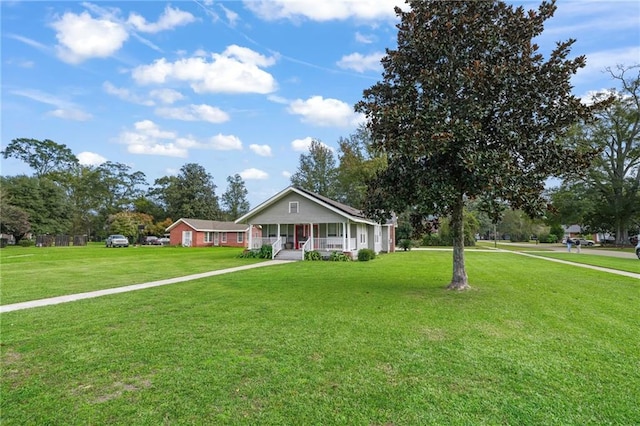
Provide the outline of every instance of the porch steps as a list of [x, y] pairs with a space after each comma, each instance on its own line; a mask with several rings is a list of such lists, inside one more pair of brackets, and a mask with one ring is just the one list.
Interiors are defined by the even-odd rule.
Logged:
[[291, 250], [283, 249], [276, 254], [275, 260], [297, 260], [299, 261], [303, 260], [302, 257], [302, 251], [300, 250]]

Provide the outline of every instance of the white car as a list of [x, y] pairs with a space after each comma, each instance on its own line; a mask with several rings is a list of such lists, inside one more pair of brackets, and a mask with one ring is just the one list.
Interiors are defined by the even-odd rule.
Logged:
[[639, 240], [635, 248], [635, 252], [639, 260], [640, 258], [640, 237]]
[[129, 245], [129, 241], [125, 236], [116, 234], [117, 235], [110, 235], [105, 241], [105, 246], [108, 247], [128, 247]]

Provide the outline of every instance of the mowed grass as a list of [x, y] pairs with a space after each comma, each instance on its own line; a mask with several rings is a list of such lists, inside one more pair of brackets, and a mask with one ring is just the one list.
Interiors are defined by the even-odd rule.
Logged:
[[234, 273], [179, 284], [48, 307], [2, 314], [2, 354], [1, 403], [3, 424], [257, 424], [264, 425], [307, 424], [340, 425], [495, 424], [527, 425], [548, 424], [637, 424], [640, 418], [640, 309], [640, 280], [507, 253], [467, 252], [467, 268], [473, 289], [464, 293], [443, 290], [451, 275], [451, 252], [412, 251], [385, 255], [370, 262], [300, 262]]
[[601, 267], [619, 270], [640, 274], [640, 260], [633, 258], [621, 258], [591, 254], [583, 250], [581, 254], [575, 253], [551, 252], [539, 253], [533, 253], [537, 256], [559, 259], [577, 263]]
[[214, 248], [194, 248], [147, 246], [120, 248], [105, 248], [103, 244], [94, 244], [82, 247], [60, 247], [40, 248], [8, 247], [0, 250], [0, 272], [1, 294], [0, 301], [2, 305], [50, 297], [136, 284], [232, 267], [259, 261], [237, 258], [243, 249], [218, 247]]

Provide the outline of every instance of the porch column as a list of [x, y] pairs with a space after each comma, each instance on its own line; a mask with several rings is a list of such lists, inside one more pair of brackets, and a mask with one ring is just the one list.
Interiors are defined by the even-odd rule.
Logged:
[[343, 248], [343, 252], [346, 251], [348, 251], [348, 240], [347, 236], [346, 223], [344, 222], [342, 222], [343, 230], [342, 234], [343, 242], [342, 246]]
[[281, 237], [280, 227], [280, 223], [278, 223], [277, 226], [277, 236], [276, 240], [280, 239]]
[[311, 250], [314, 250], [315, 245], [314, 240], [313, 223], [310, 223], [310, 228]]
[[253, 227], [251, 223], [249, 223], [249, 229], [248, 233], [249, 233], [248, 244], [248, 248], [250, 251], [253, 247], [252, 241], [253, 237]]
[[350, 233], [350, 224], [348, 221], [346, 224], [347, 228], [346, 232], [347, 238], [347, 251], [351, 251], [350, 242], [351, 238]]

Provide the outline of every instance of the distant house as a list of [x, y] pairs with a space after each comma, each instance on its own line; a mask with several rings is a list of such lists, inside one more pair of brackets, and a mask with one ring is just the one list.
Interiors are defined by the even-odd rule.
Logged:
[[168, 227], [166, 231], [169, 235], [170, 241], [170, 245], [179, 245], [193, 247], [225, 246], [230, 247], [247, 247], [248, 241], [248, 226], [231, 222], [216, 221], [208, 220], [185, 218], [181, 218]]
[[235, 221], [256, 230], [249, 235], [249, 248], [256, 249], [266, 244], [272, 245], [274, 257], [282, 250], [300, 252], [299, 258], [304, 258], [304, 252], [314, 250], [326, 253], [340, 251], [355, 256], [359, 250], [367, 248], [377, 252], [393, 252], [395, 247], [395, 223], [381, 224], [367, 217], [359, 210], [306, 190], [290, 186], [272, 197]]

